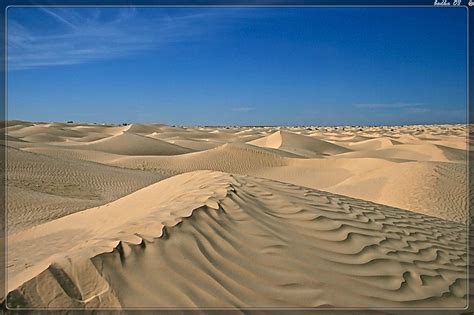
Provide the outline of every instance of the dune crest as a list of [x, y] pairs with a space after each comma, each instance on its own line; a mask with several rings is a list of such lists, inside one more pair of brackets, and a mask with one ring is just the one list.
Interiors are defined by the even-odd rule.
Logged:
[[330, 142], [295, 133], [282, 130], [280, 130], [268, 136], [248, 142], [257, 146], [278, 149], [299, 155], [303, 157], [317, 157], [343, 153], [351, 151], [348, 149]]
[[113, 161], [110, 165], [129, 168], [138, 168], [146, 170], [168, 170], [180, 173], [198, 170], [212, 170], [233, 173], [244, 174], [252, 170], [264, 167], [270, 167], [286, 165], [285, 154], [280, 155], [270, 150], [243, 143], [228, 143], [215, 148], [204, 151], [190, 153], [177, 156], [140, 156], [124, 157]]
[[125, 131], [125, 132], [102, 139], [97, 140], [86, 144], [70, 144], [70, 149], [84, 149], [93, 150], [116, 154], [127, 155], [174, 155], [187, 153], [191, 152], [191, 150], [168, 142], [143, 136]]

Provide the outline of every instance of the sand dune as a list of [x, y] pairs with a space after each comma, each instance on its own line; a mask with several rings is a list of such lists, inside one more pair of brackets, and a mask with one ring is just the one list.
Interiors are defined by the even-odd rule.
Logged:
[[96, 125], [13, 121], [2, 129], [7, 149], [8, 265], [9, 306], [96, 308], [149, 306], [171, 307], [461, 307], [466, 303], [467, 265], [466, 223], [473, 220], [467, 214], [467, 127], [460, 125], [400, 126], [361, 127], [357, 126], [323, 127], [177, 127], [160, 124]]
[[253, 171], [249, 173], [250, 175], [260, 177], [282, 181], [312, 188], [324, 190], [355, 176], [378, 169], [386, 169], [391, 166], [398, 164], [384, 159], [364, 158], [350, 159], [346, 159], [285, 159], [285, 166], [261, 168]]
[[44, 134], [57, 139], [61, 137], [79, 137], [83, 134], [81, 132], [71, 129], [64, 129], [60, 127], [52, 126], [48, 124], [37, 124], [39, 125], [34, 125], [23, 127], [23, 125], [21, 129], [13, 130], [8, 130], [8, 135], [18, 138], [31, 137], [40, 134]]
[[158, 170], [166, 170], [180, 173], [197, 170], [210, 170], [223, 171], [233, 173], [244, 174], [251, 170], [260, 168], [285, 165], [285, 158], [268, 150], [250, 145], [239, 143], [234, 144], [226, 144], [216, 148], [204, 151], [176, 156], [162, 157], [153, 156], [149, 157], [125, 157], [112, 161], [111, 165], [129, 168], [137, 168], [151, 171]]
[[80, 132], [87, 136], [91, 134], [102, 134], [105, 136], [103, 137], [118, 135], [130, 129], [132, 127], [130, 126], [126, 126], [104, 125], [75, 125], [69, 128]]
[[466, 226], [428, 216], [372, 203], [279, 182], [210, 171], [196, 171], [165, 180], [111, 203], [106, 207], [94, 208], [62, 218], [11, 236], [9, 240], [9, 306], [50, 307], [246, 307], [316, 307], [320, 306], [365, 307], [463, 307], [466, 303]]
[[[5, 141], [12, 142], [28, 142], [23, 140], [22, 140], [19, 138], [17, 138], [6, 134], [1, 136], [3, 141], [1, 142], [4, 144], [7, 142]], [[4, 139], [3, 137], [4, 136]]]
[[[271, 128], [182, 128], [156, 124], [148, 125], [111, 126], [93, 125], [86, 126], [59, 124], [36, 125], [20, 124], [14, 134], [27, 135], [23, 138], [9, 137], [8, 145], [22, 150], [64, 159], [83, 160], [124, 168], [145, 170], [158, 173], [162, 178], [190, 171], [205, 169], [257, 176], [330, 191], [419, 212], [425, 213], [460, 222], [466, 218], [463, 196], [465, 189], [465, 176], [462, 166], [466, 164], [466, 150], [459, 149], [466, 139], [461, 126], [424, 126], [357, 128], [352, 127], [332, 128]], [[53, 134], [68, 134], [70, 128], [74, 133], [74, 137], [61, 137], [62, 142], [42, 142], [40, 137], [47, 129]], [[443, 175], [437, 173], [433, 163], [439, 162], [460, 164], [456, 167], [447, 166]], [[32, 126], [43, 133], [34, 136], [30, 133]], [[421, 184], [424, 178], [430, 179], [429, 184]], [[97, 137], [101, 140], [86, 141]], [[421, 135], [417, 136], [421, 129], [425, 130]], [[257, 140], [247, 141], [249, 136]], [[442, 129], [444, 135], [437, 135]], [[441, 184], [435, 184], [438, 177]], [[387, 187], [392, 187], [388, 195]], [[452, 135], [445, 135], [448, 130]]]
[[225, 143], [213, 141], [194, 140], [186, 139], [181, 139], [177, 138], [179, 139], [167, 139], [167, 142], [178, 145], [182, 147], [187, 148], [193, 151], [203, 151], [215, 148], [224, 144]]
[[115, 160], [122, 159], [124, 155], [110, 153], [91, 150], [73, 149], [65, 149], [61, 147], [55, 146], [34, 146], [32, 147], [26, 147], [22, 148], [22, 151], [36, 153], [52, 157], [57, 157], [62, 159], [71, 160], [89, 161], [107, 165], [112, 163]]
[[346, 153], [338, 157], [346, 158], [367, 157], [390, 159], [397, 159], [411, 161], [430, 161], [453, 162], [459, 161], [464, 162], [466, 161], [466, 151], [458, 149], [447, 147], [446, 146], [423, 143], [424, 144], [402, 144], [374, 150], [363, 150]]
[[348, 148], [350, 148], [357, 151], [364, 150], [373, 150], [389, 148], [393, 146], [402, 143], [387, 137], [380, 137], [380, 138], [364, 140], [349, 144]]
[[110, 153], [125, 155], [176, 155], [191, 152], [191, 150], [186, 148], [163, 141], [127, 132], [123, 132], [123, 133], [95, 141], [85, 144], [71, 144], [70, 149], [82, 149], [93, 150]]
[[186, 129], [188, 130], [180, 130], [166, 131], [158, 133], [151, 134], [147, 136], [159, 139], [166, 140], [172, 138], [182, 138], [182, 137], [193, 140], [201, 140], [208, 141], [210, 140], [215, 141], [219, 141], [232, 142], [228, 140], [234, 140], [238, 137], [233, 136], [232, 134], [220, 133], [205, 132], [201, 130], [192, 130]]
[[356, 175], [333, 186], [324, 189], [328, 191], [389, 205], [395, 206], [461, 223], [468, 219], [468, 209], [467, 200], [468, 190], [466, 174], [466, 166], [457, 164], [433, 162], [409, 162], [394, 165], [390, 167], [377, 169]]
[[171, 128], [171, 127], [161, 124], [150, 124], [146, 125], [140, 124], [130, 124], [126, 129], [127, 131], [131, 133], [142, 134], [147, 134], [159, 131], [164, 127], [168, 127]]
[[19, 127], [30, 126], [34, 124], [31, 122], [19, 120], [0, 120], [0, 128], [4, 129], [6, 128], [10, 128]]
[[366, 158], [350, 158], [338, 160], [292, 160], [285, 166], [269, 168], [264, 168], [248, 173], [255, 176], [273, 179], [353, 197], [414, 211], [461, 223], [468, 219], [467, 188], [466, 166], [462, 164], [435, 162], [412, 162], [396, 163], [384, 159]]
[[350, 151], [345, 148], [329, 142], [285, 131], [278, 131], [268, 136], [254, 140], [248, 143], [258, 146], [277, 149], [278, 149], [299, 155], [305, 157], [319, 157], [321, 156], [338, 154]]
[[11, 148], [7, 148], [7, 174], [8, 178], [7, 195], [8, 219], [8, 231], [12, 232], [45, 222], [59, 217], [114, 200], [161, 179], [165, 177], [157, 173], [148, 173], [140, 171], [119, 169], [104, 165], [85, 161], [75, 161], [71, 164], [71, 160], [31, 153]]

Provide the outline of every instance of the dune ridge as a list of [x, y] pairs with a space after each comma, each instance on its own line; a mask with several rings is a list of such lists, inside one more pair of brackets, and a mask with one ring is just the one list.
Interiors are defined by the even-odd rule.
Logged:
[[174, 171], [178, 173], [200, 170], [212, 170], [243, 174], [251, 170], [263, 167], [268, 167], [285, 165], [286, 161], [284, 155], [278, 155], [271, 151], [251, 145], [240, 143], [228, 143], [213, 149], [176, 156], [164, 156], [160, 157], [156, 156], [147, 157], [141, 156], [125, 157], [112, 161], [111, 165], [129, 168], [138, 168], [146, 170], [167, 170]]
[[69, 148], [87, 149], [116, 154], [127, 155], [174, 155], [187, 153], [191, 152], [191, 150], [168, 142], [143, 136], [125, 131], [119, 134], [111, 136], [106, 138], [83, 144], [70, 144]]
[[280, 130], [268, 136], [251, 141], [248, 143], [255, 145], [269, 148], [278, 149], [299, 155], [303, 157], [315, 157], [349, 152], [350, 150], [341, 146], [322, 140], [282, 130]]
[[[466, 226], [424, 215], [280, 182], [212, 171], [197, 171], [169, 178], [109, 204], [104, 208], [94, 208], [43, 224], [12, 236], [9, 241], [13, 266], [9, 267], [9, 299], [11, 306], [76, 307], [223, 307], [316, 307], [320, 306], [367, 307], [409, 307], [420, 306], [443, 307], [463, 307], [466, 303]], [[31, 247], [42, 249], [27, 261], [21, 253]], [[40, 262], [26, 270], [16, 267], [33, 262]], [[70, 235], [72, 230], [75, 236], [73, 240], [64, 241], [61, 235]], [[76, 224], [82, 221], [102, 223], [91, 226]], [[131, 206], [135, 209], [130, 217]]]

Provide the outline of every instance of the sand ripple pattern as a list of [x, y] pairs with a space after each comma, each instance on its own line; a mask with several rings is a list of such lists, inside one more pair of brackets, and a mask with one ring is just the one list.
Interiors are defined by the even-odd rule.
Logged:
[[79, 211], [109, 202], [153, 183], [165, 177], [165, 175], [134, 170], [121, 169], [87, 161], [80, 161], [65, 157], [53, 156], [47, 156], [23, 151], [12, 148], [7, 148], [7, 174], [8, 180], [7, 193], [8, 231], [11, 233]]
[[[104, 218], [117, 213], [104, 231], [97, 227], [89, 227], [75, 233], [79, 238], [76, 246], [61, 253], [46, 253], [41, 257], [46, 264], [43, 270], [9, 272], [12, 278], [24, 278], [23, 284], [10, 289], [9, 300], [10, 306], [59, 307], [238, 307], [242, 308], [263, 307], [291, 308], [296, 307], [450, 307], [461, 308], [466, 305], [467, 277], [466, 226], [437, 218], [369, 202], [275, 181], [211, 171], [198, 171], [175, 176], [111, 203]], [[31, 240], [32, 235], [42, 236], [44, 243], [56, 249], [61, 248], [61, 233], [68, 232], [68, 216], [59, 223], [53, 221], [15, 236], [9, 249], [20, 251], [22, 240]], [[72, 215], [75, 221], [88, 220], [104, 212], [92, 209]], [[120, 219], [125, 207], [137, 206], [132, 216]], [[108, 239], [113, 250], [100, 249]], [[141, 205], [135, 201], [146, 199]]]

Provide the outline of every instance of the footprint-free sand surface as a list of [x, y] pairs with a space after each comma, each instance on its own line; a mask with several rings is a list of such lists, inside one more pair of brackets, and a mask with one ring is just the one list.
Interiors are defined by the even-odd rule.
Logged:
[[3, 131], [6, 135], [8, 230], [8, 306], [13, 307], [81, 308], [140, 307], [186, 308], [195, 307], [266, 308], [323, 307], [432, 307], [463, 308], [467, 302], [467, 229], [468, 225], [467, 132], [465, 125], [357, 127], [180, 127], [157, 124], [117, 126], [11, 121]]

